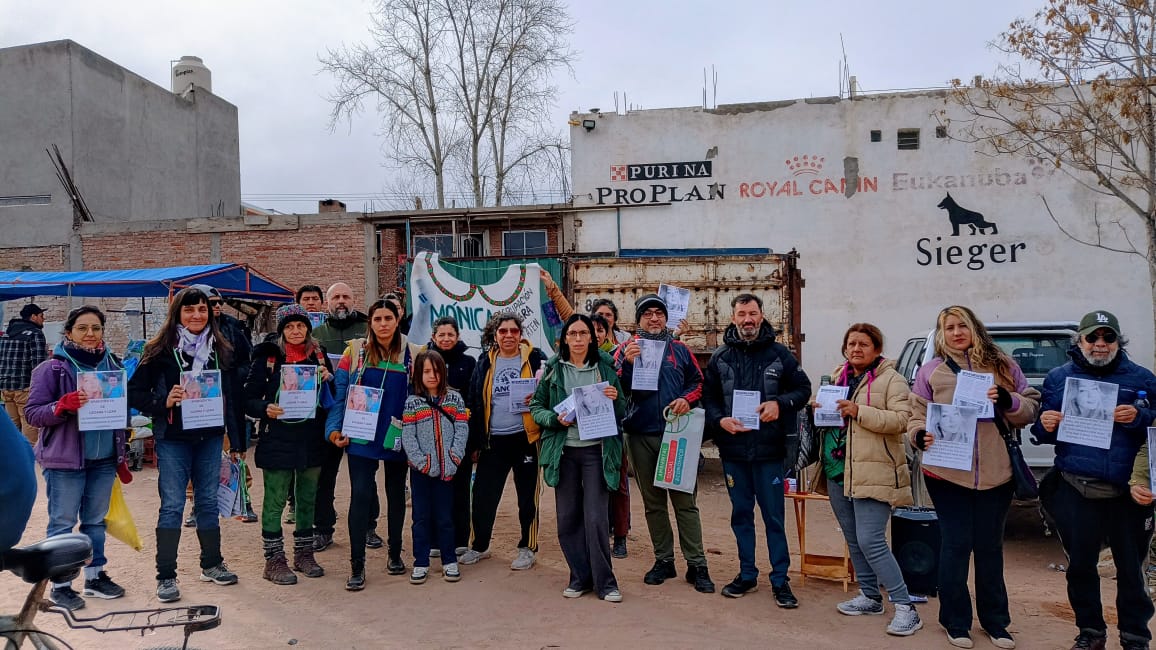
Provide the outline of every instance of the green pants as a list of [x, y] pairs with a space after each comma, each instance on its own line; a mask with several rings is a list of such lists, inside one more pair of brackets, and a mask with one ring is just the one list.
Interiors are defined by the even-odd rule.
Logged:
[[674, 560], [673, 533], [668, 513], [667, 498], [674, 509], [682, 554], [689, 565], [705, 567], [707, 563], [704, 553], [701, 522], [695, 494], [655, 487], [653, 483], [662, 437], [625, 433], [627, 454], [643, 500], [646, 521], [657, 561]]
[[282, 530], [281, 518], [291, 489], [294, 491], [295, 507], [296, 532], [300, 534], [313, 534], [315, 505], [320, 466], [301, 470], [285, 469], [263, 469], [264, 493], [261, 516], [262, 532], [280, 535]]

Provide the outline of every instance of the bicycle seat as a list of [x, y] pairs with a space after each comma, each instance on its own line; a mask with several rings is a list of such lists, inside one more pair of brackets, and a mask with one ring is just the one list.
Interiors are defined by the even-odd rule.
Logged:
[[85, 534], [69, 533], [48, 538], [30, 545], [11, 549], [0, 555], [0, 569], [8, 570], [30, 583], [36, 583], [46, 579], [61, 581], [74, 578], [90, 560], [92, 556], [91, 542]]

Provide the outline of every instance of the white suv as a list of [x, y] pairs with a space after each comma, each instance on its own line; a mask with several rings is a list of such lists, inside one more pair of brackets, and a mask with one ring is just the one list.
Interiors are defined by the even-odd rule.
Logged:
[[[1001, 323], [984, 323], [994, 341], [1017, 362], [1031, 386], [1042, 391], [1043, 381], [1049, 371], [1068, 362], [1067, 352], [1078, 327], [1078, 323], [1066, 321], [1049, 322]], [[912, 385], [919, 367], [933, 358], [935, 330], [911, 337], [905, 344], [897, 362], [897, 369]], [[1038, 479], [1053, 466], [1055, 454], [1054, 445], [1038, 445], [1030, 443], [1030, 436], [1024, 436], [1021, 429], [1022, 450], [1026, 460]]]

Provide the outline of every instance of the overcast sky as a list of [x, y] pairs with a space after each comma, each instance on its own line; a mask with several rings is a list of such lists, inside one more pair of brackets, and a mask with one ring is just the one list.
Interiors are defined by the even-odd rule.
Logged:
[[[943, 86], [950, 79], [992, 74], [1002, 58], [987, 46], [1015, 17], [1031, 15], [1043, 0], [983, 0], [961, 4], [906, 0], [813, 0], [806, 2], [731, 0], [677, 2], [649, 0], [587, 0], [570, 5], [576, 26], [571, 45], [580, 54], [572, 74], [556, 79], [561, 92], [555, 112], [557, 127], [564, 130], [569, 112], [594, 107], [613, 111], [615, 90], [642, 109], [702, 105], [703, 69], [713, 65], [718, 76], [717, 104], [837, 95], [842, 36], [851, 72], [865, 91]], [[388, 170], [375, 114], [365, 114], [331, 133], [327, 127], [331, 78], [319, 72], [318, 58], [327, 48], [364, 40], [371, 0], [200, 0], [177, 3], [164, 0], [54, 0], [50, 1], [0, 0], [0, 47], [69, 38], [168, 89], [171, 62], [183, 55], [199, 55], [213, 73], [213, 92], [239, 107], [242, 200], [287, 212], [316, 212], [316, 198], [339, 197], [354, 211], [371, 207], [368, 197], [386, 191]], [[311, 195], [308, 200], [288, 200], [299, 194]], [[391, 208], [378, 199], [376, 209]]]

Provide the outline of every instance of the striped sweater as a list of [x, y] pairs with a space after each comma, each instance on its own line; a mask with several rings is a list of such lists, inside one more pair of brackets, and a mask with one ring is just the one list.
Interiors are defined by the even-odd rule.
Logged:
[[414, 395], [406, 400], [402, 421], [402, 444], [409, 463], [413, 468], [433, 478], [452, 479], [464, 454], [468, 435], [469, 414], [459, 393], [451, 388], [443, 398], [433, 400], [441, 409], [435, 408], [426, 398]]

